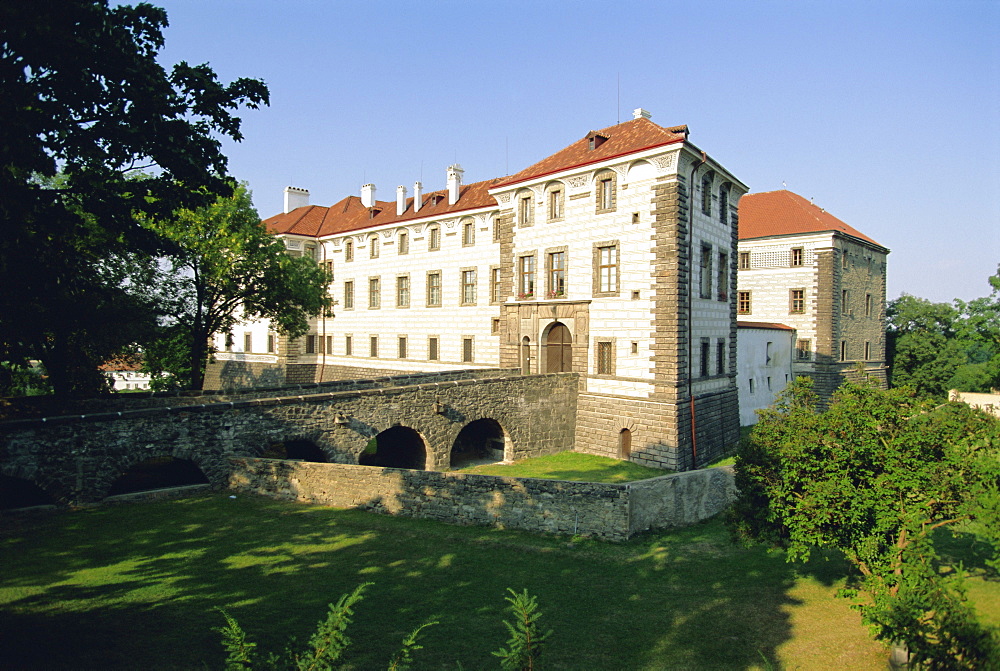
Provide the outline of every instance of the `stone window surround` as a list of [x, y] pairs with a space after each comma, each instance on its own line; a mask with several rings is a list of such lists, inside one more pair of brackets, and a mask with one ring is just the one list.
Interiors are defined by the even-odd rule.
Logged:
[[476, 234], [475, 225], [475, 220], [469, 216], [460, 220], [460, 229], [462, 236], [462, 247], [470, 247], [475, 245]]
[[462, 345], [462, 363], [473, 363], [475, 360], [475, 337], [472, 335], [461, 335]]
[[[531, 250], [529, 251], [521, 252], [517, 254], [516, 268], [515, 268], [517, 288], [517, 300], [533, 300], [538, 292], [537, 265], [537, 250]], [[532, 258], [531, 282], [533, 286], [529, 288], [524, 286], [524, 278], [523, 267], [525, 262], [522, 259]]]
[[368, 309], [373, 310], [380, 309], [381, 305], [381, 276], [369, 276], [368, 281]]
[[699, 378], [706, 378], [711, 376], [710, 370], [711, 350], [711, 338], [705, 337], [701, 337], [699, 341]]
[[[568, 293], [568, 261], [569, 257], [568, 250], [568, 246], [565, 245], [556, 247], [546, 248], [544, 252], [545, 264], [545, 296], [550, 299], [557, 298], [565, 298]], [[551, 286], [552, 274], [552, 254], [563, 253], [564, 264], [562, 269], [563, 275], [563, 288], [561, 296], [555, 295], [555, 289]]]
[[699, 259], [699, 297], [702, 299], [712, 299], [713, 271], [713, 247], [709, 242], [702, 241], [700, 248], [701, 252]]
[[516, 214], [517, 226], [522, 228], [532, 226], [534, 222], [534, 202], [533, 193], [530, 189], [522, 188], [515, 193], [514, 198]]
[[[748, 290], [741, 290], [737, 292], [737, 314], [747, 315], [752, 314], [752, 292]], [[746, 308], [742, 309], [745, 301]]]
[[700, 182], [701, 192], [701, 212], [706, 215], [711, 216], [712, 187], [714, 182], [715, 172], [710, 170], [703, 174]]
[[406, 255], [409, 251], [409, 241], [408, 232], [405, 230], [401, 230], [397, 232], [397, 255]]
[[369, 344], [370, 348], [369, 355], [372, 358], [378, 358], [379, 354], [379, 336], [376, 334], [369, 334]]
[[[615, 212], [617, 208], [617, 181], [618, 173], [609, 167], [596, 172], [594, 176], [595, 210], [595, 214], [601, 214]], [[607, 180], [610, 180], [610, 203], [603, 203], [602, 183]]]
[[432, 361], [440, 361], [440, 337], [437, 335], [429, 335], [427, 341], [428, 344], [427, 349], [427, 360]]
[[[797, 287], [789, 289], [789, 314], [805, 314], [806, 310], [806, 291], [805, 287]], [[795, 294], [796, 291], [801, 292], [800, 303], [801, 301], [801, 308], [796, 309], [795, 305], [796, 301]]]
[[343, 310], [354, 310], [355, 304], [355, 282], [353, 278], [344, 281], [344, 303]]
[[427, 227], [427, 247], [428, 251], [439, 251], [441, 248], [441, 228], [439, 224], [433, 224]]
[[345, 334], [345, 356], [353, 356], [353, 334]]
[[490, 305], [497, 305], [503, 303], [504, 299], [501, 278], [501, 265], [491, 265], [489, 270], [490, 292]]
[[727, 342], [727, 338], [717, 338], [716, 343], [716, 374], [720, 376], [725, 376], [728, 372], [727, 359], [728, 361]]
[[[409, 308], [412, 298], [410, 278], [410, 273], [401, 273], [396, 275], [396, 308]], [[400, 281], [406, 279], [405, 286], [405, 302], [401, 301], [402, 294], [401, 290], [403, 287]]]
[[[478, 297], [478, 267], [473, 266], [463, 267], [459, 269], [459, 306], [476, 306]], [[466, 301], [466, 285], [465, 281], [467, 272], [473, 272], [473, 281], [471, 285], [472, 289], [472, 301]]]
[[[617, 297], [620, 293], [621, 278], [620, 277], [620, 240], [605, 240], [592, 243], [592, 273], [593, 281], [592, 292], [594, 297]], [[614, 290], [601, 291], [601, 256], [600, 249], [611, 247], [615, 248], [615, 262], [612, 266], [614, 269]]]
[[[425, 306], [429, 308], [438, 308], [443, 306], [443, 274], [440, 269], [432, 270], [426, 272], [426, 285]], [[431, 288], [432, 290], [431, 277], [437, 275], [437, 284], [438, 294], [436, 302], [432, 302]]]
[[[612, 377], [616, 375], [617, 346], [615, 337], [608, 337], [600, 336], [594, 338], [594, 377]], [[601, 372], [601, 356], [602, 344], [610, 345], [610, 356], [607, 361], [608, 365], [608, 372]]]
[[[556, 222], [563, 221], [565, 217], [565, 207], [566, 187], [562, 182], [556, 181], [547, 185], [545, 189], [545, 196], [546, 218], [546, 222]], [[553, 209], [558, 211], [553, 216]], [[555, 196], [556, 201], [552, 200]], [[556, 204], [556, 208], [552, 207]]]
[[716, 271], [717, 276], [716, 281], [717, 285], [717, 299], [723, 302], [728, 301], [729, 295], [730, 276], [729, 255], [727, 251], [720, 250], [717, 255], [718, 267]]
[[747, 270], [751, 268], [751, 255], [750, 251], [738, 251], [738, 270]]
[[353, 240], [347, 238], [344, 243], [344, 258], [345, 262], [352, 262], [354, 259], [354, 245]]
[[371, 259], [378, 259], [380, 255], [379, 242], [378, 237], [378, 233], [368, 236], [369, 246], [369, 255]]
[[408, 358], [408, 337], [405, 335], [397, 335], [397, 358], [402, 360]]

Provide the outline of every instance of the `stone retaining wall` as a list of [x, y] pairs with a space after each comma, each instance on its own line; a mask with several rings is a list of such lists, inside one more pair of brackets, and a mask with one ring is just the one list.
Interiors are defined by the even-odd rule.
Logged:
[[712, 516], [724, 509], [735, 496], [732, 468], [706, 469], [623, 484], [593, 483], [412, 470], [263, 459], [236, 458], [233, 462], [229, 485], [234, 490], [288, 500], [365, 509], [382, 513], [436, 519], [453, 523], [492, 525], [551, 533], [583, 534], [606, 540], [623, 541], [644, 530], [688, 525]]

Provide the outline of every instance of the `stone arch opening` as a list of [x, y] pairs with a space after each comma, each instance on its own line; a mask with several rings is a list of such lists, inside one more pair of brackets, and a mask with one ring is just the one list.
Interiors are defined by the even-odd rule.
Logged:
[[543, 336], [543, 349], [545, 356], [545, 373], [568, 372], [572, 370], [572, 336], [568, 327], [560, 322], [553, 322], [546, 330]]
[[401, 426], [395, 426], [380, 433], [369, 441], [364, 451], [359, 457], [359, 465], [425, 470], [427, 450], [422, 436], [412, 428]]
[[618, 442], [618, 448], [619, 458], [626, 460], [630, 459], [632, 448], [632, 432], [627, 428], [622, 428], [619, 433]]
[[206, 484], [210, 482], [197, 464], [190, 460], [166, 456], [150, 458], [133, 465], [113, 482], [107, 494], [109, 496], [198, 484]]
[[504, 460], [506, 456], [507, 435], [501, 425], [495, 420], [488, 418], [484, 418], [467, 423], [459, 433], [453, 444], [450, 457], [450, 466], [454, 469], [489, 463], [496, 463]]
[[262, 458], [281, 459], [325, 463], [330, 462], [327, 454], [314, 442], [304, 439], [297, 439], [287, 441], [271, 443], [261, 455]]
[[29, 480], [21, 478], [0, 475], [0, 510], [9, 510], [44, 505], [54, 505], [58, 502], [41, 487]]

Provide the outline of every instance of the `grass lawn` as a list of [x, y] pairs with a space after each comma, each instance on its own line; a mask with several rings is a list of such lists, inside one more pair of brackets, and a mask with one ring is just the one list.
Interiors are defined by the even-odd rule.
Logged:
[[[305, 641], [331, 601], [365, 581], [375, 582], [357, 608], [348, 660], [352, 669], [383, 669], [405, 634], [430, 617], [441, 623], [427, 630], [415, 669], [497, 669], [499, 661], [488, 654], [507, 640], [501, 621], [506, 588], [527, 589], [539, 599], [544, 625], [555, 630], [540, 669], [884, 669], [887, 651], [870, 639], [847, 601], [833, 597], [845, 571], [843, 562], [818, 559], [806, 565], [787, 564], [781, 553], [732, 546], [720, 521], [616, 544], [383, 516], [359, 512], [215, 494], [189, 499], [0, 518], [0, 665], [5, 669], [218, 669], [224, 657], [215, 628], [223, 622], [215, 607], [225, 606], [263, 650], [281, 650], [290, 634]], [[975, 583], [974, 597], [996, 606], [1000, 583]]]
[[460, 472], [499, 476], [545, 478], [550, 479], [610, 483], [625, 482], [661, 476], [673, 472], [643, 466], [630, 462], [599, 456], [568, 451], [555, 454], [521, 460], [508, 464], [490, 464], [460, 469]]

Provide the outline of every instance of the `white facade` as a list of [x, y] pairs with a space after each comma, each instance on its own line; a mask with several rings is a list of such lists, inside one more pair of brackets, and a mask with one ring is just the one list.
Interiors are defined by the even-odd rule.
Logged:
[[783, 325], [745, 322], [738, 322], [737, 382], [740, 405], [740, 426], [754, 425], [758, 420], [757, 410], [770, 407], [778, 396], [795, 377], [794, 364], [796, 334], [795, 330]]

